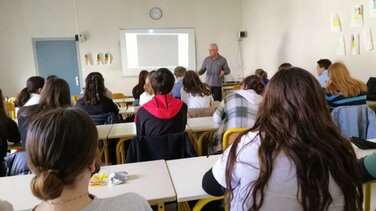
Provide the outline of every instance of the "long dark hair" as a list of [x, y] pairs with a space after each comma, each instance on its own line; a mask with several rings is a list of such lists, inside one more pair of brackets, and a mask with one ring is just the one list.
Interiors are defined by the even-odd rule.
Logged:
[[[264, 100], [259, 110], [255, 124], [249, 131], [259, 131], [260, 144], [258, 154], [260, 166], [258, 178], [254, 181], [250, 181], [250, 189], [246, 196], [246, 200], [252, 200], [253, 204], [249, 210], [254, 211], [260, 210], [263, 204], [265, 191], [273, 170], [273, 163], [279, 153], [284, 153], [295, 165], [298, 188], [297, 199], [301, 204], [304, 211], [318, 211], [327, 210], [333, 199], [330, 194], [329, 185], [330, 175], [342, 191], [344, 197], [345, 211], [362, 210], [362, 186], [360, 178], [360, 170], [357, 164], [356, 156], [349, 140], [343, 137], [336, 126], [332, 121], [323, 91], [318, 82], [310, 73], [302, 69], [294, 67], [278, 71], [273, 77], [269, 83], [264, 94]], [[238, 145], [242, 136], [246, 134], [246, 131], [235, 141], [230, 151], [226, 169], [226, 184], [230, 202], [233, 196], [231, 192], [232, 188], [231, 181], [236, 160]]]
[[5, 111], [4, 104], [4, 99], [2, 94], [2, 90], [0, 88], [0, 101], [1, 99], [0, 108], [0, 122], [4, 122], [4, 120], [8, 118]]
[[204, 96], [211, 95], [211, 91], [208, 85], [202, 83], [197, 73], [191, 70], [190, 70], [186, 72], [186, 73], [183, 80], [183, 89], [188, 93], [192, 94], [192, 96], [199, 96], [203, 97]]
[[95, 105], [100, 103], [101, 100], [105, 95], [106, 90], [105, 89], [104, 80], [101, 74], [97, 72], [92, 72], [86, 77], [85, 82], [86, 83], [85, 88], [84, 95], [83, 99], [85, 104], [91, 105]]
[[94, 162], [96, 151], [98, 134], [94, 123], [91, 119], [85, 112], [78, 109], [70, 109], [58, 108], [39, 115], [30, 123], [28, 130], [26, 146], [28, 164], [30, 168], [35, 175], [31, 181], [31, 190], [34, 195], [40, 199], [44, 200], [48, 200], [56, 198], [60, 196], [63, 190], [64, 186], [73, 185], [78, 176]]
[[38, 90], [43, 88], [45, 82], [44, 78], [37, 76], [33, 76], [28, 79], [26, 83], [26, 87], [23, 89], [21, 91], [17, 96], [17, 97], [14, 103], [16, 107], [21, 107], [30, 99], [31, 93], [37, 93]]
[[149, 72], [146, 70], [142, 70], [139, 74], [138, 84], [136, 85], [138, 88], [143, 90], [144, 88], [146, 77], [148, 76]]
[[251, 76], [247, 76], [241, 83], [241, 86], [243, 86], [243, 89], [246, 90], [250, 89], [254, 90], [257, 94], [261, 95], [264, 91], [265, 86], [263, 82], [262, 83], [262, 78], [256, 75], [249, 75]]
[[47, 81], [41, 93], [40, 103], [39, 104], [40, 106], [38, 112], [43, 111], [47, 111], [53, 109], [55, 109], [61, 107], [70, 107], [71, 105], [70, 89], [68, 84], [64, 79], [58, 78], [52, 78], [48, 80]]

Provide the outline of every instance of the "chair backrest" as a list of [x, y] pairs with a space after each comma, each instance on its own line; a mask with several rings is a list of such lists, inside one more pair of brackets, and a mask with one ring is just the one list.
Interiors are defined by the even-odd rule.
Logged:
[[333, 109], [331, 113], [332, 118], [342, 133], [344, 135], [350, 139], [352, 137], [358, 137], [364, 139], [376, 138], [376, 116], [375, 112], [366, 105], [356, 105], [354, 106], [341, 106]]
[[201, 108], [192, 108], [188, 109], [187, 113], [187, 117], [190, 118], [204, 117], [213, 116], [213, 115], [217, 108], [220, 102], [216, 101], [214, 101], [211, 107]]
[[163, 159], [167, 160], [191, 157], [197, 156], [187, 133], [185, 132], [171, 134], [158, 136], [138, 136], [134, 138], [131, 142], [127, 152], [127, 163], [136, 162], [155, 160]]
[[79, 97], [76, 95], [75, 95], [71, 96], [71, 97], [73, 104], [76, 104], [78, 100]]
[[236, 139], [240, 134], [248, 129], [249, 128], [233, 128], [228, 130], [224, 133], [222, 143], [222, 147], [223, 151], [236, 140]]
[[4, 103], [4, 108], [6, 113], [8, 117], [14, 120], [16, 117], [15, 107], [14, 103], [6, 101], [2, 102]]
[[122, 93], [112, 93], [112, 99], [124, 99], [125, 97], [126, 96]]

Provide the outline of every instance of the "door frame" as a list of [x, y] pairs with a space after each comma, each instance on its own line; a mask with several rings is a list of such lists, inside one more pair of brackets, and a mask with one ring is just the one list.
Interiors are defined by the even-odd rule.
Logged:
[[40, 75], [39, 72], [38, 60], [37, 55], [36, 46], [36, 42], [41, 41], [75, 41], [77, 58], [78, 66], [79, 88], [80, 92], [82, 91], [83, 87], [83, 79], [82, 72], [80, 51], [79, 46], [79, 42], [73, 37], [58, 37], [54, 38], [32, 38], [32, 45], [34, 57], [35, 69], [36, 75]]

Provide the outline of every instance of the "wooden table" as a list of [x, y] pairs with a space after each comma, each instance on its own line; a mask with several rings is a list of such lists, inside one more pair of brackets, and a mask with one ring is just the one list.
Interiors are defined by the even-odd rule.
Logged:
[[[136, 163], [101, 167], [104, 172], [110, 173], [120, 171], [126, 171], [129, 175], [129, 180], [127, 180], [125, 184], [117, 185], [97, 186], [89, 187], [89, 192], [100, 198], [106, 198], [116, 196], [124, 193], [133, 192], [137, 193], [146, 199], [152, 205], [158, 205], [160, 211], [164, 209], [164, 202], [176, 201], [176, 196], [166, 163], [164, 160], [144, 162]], [[4, 177], [0, 178], [0, 186], [2, 191], [0, 191], [0, 199], [5, 200], [11, 203], [15, 210], [31, 209], [41, 202], [40, 200], [33, 196], [30, 187], [30, 182], [33, 176], [34, 175], [21, 175], [23, 176]]]
[[213, 197], [203, 190], [201, 185], [203, 176], [214, 164], [222, 155], [213, 155], [208, 157], [204, 156], [192, 158], [173, 160], [166, 161], [170, 174], [172, 182], [175, 188], [176, 193], [178, 202], [184, 202], [194, 200], [196, 200]]

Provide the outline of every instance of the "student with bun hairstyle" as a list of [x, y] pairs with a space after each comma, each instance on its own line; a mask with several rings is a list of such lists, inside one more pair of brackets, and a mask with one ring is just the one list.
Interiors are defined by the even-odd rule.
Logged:
[[29, 106], [34, 105], [39, 103], [40, 98], [40, 94], [43, 88], [45, 82], [44, 78], [37, 76], [33, 76], [28, 79], [26, 83], [26, 87], [19, 93], [14, 103], [16, 107], [20, 108], [24, 106]]
[[214, 100], [209, 86], [206, 84], [202, 83], [198, 75], [195, 71], [190, 70], [188, 71], [187, 71], [184, 78], [183, 79], [183, 87], [180, 92], [181, 92], [181, 100], [186, 103], [189, 109], [192, 108], [206, 108], [211, 106]]
[[88, 188], [89, 181], [92, 174], [99, 171], [95, 161], [98, 138], [97, 130], [91, 118], [84, 112], [78, 109], [69, 109], [59, 108], [54, 110], [44, 113], [35, 118], [30, 124], [27, 141], [27, 155], [30, 168], [35, 175], [31, 181], [30, 187], [31, 187], [32, 194], [43, 201], [32, 210], [38, 211], [51, 210], [79, 210], [83, 211], [100, 210], [131, 210], [150, 211], [151, 209], [146, 200], [134, 193], [129, 193], [105, 199], [100, 199], [89, 193]]
[[202, 184], [205, 191], [212, 195], [221, 195], [225, 189], [231, 210], [238, 210], [267, 211], [271, 210], [286, 211], [356, 211], [363, 210], [362, 206], [363, 196], [360, 170], [355, 153], [350, 141], [343, 136], [333, 121], [328, 109], [323, 90], [316, 78], [308, 71], [295, 67], [278, 71], [269, 82], [264, 95], [264, 100], [260, 106], [254, 126], [238, 136], [232, 145], [228, 147], [212, 168], [205, 174]]
[[256, 119], [256, 115], [258, 111], [260, 105], [263, 99], [262, 95], [265, 86], [261, 78], [256, 75], [252, 75], [246, 77], [241, 83], [241, 89], [228, 95], [222, 100], [217, 109], [213, 115], [213, 118], [216, 123], [220, 124], [220, 126], [217, 130], [214, 140], [210, 145], [210, 149], [212, 153], [218, 152], [222, 150], [222, 139], [223, 135], [228, 129], [235, 128], [248, 128], [252, 127]]
[[69, 86], [67, 82], [63, 79], [57, 78], [52, 78], [47, 80], [45, 85], [41, 93], [41, 96], [39, 104], [30, 106], [25, 106], [19, 109], [18, 116], [17, 115], [19, 130], [21, 137], [23, 148], [25, 149], [26, 143], [25, 145], [27, 135], [27, 131], [28, 125], [32, 118], [38, 115], [38, 114], [47, 112], [47, 111], [61, 107], [71, 107], [71, 99]]

